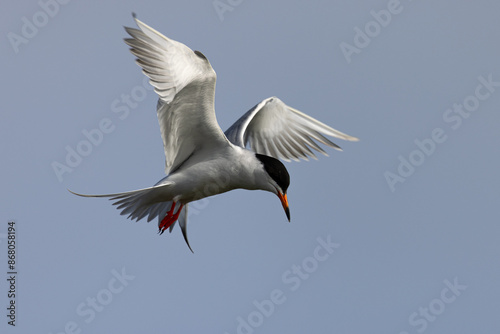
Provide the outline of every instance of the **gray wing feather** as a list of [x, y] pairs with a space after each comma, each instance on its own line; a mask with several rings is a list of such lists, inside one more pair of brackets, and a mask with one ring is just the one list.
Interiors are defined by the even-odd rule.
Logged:
[[138, 29], [126, 27], [125, 29], [132, 38], [125, 38], [125, 43], [130, 46], [131, 53], [137, 57], [136, 61], [150, 81], [159, 97], [157, 108], [157, 114], [164, 146], [165, 158], [165, 171], [167, 175], [173, 171], [195, 152], [199, 153], [204, 149], [211, 149], [215, 146], [228, 145], [227, 141], [216, 121], [214, 106], [216, 75], [208, 60], [200, 53], [192, 50], [184, 44], [168, 38], [139, 20], [135, 19]]
[[248, 111], [225, 132], [226, 137], [234, 144], [241, 147], [249, 146], [253, 151], [287, 161], [292, 160], [298, 161], [301, 159], [308, 160], [309, 157], [317, 159], [312, 150], [313, 149], [325, 155], [328, 155], [316, 142], [341, 150], [339, 146], [328, 139], [325, 135], [349, 141], [357, 141], [358, 139], [334, 129], [323, 123], [285, 104], [276, 97], [271, 97], [262, 101]]

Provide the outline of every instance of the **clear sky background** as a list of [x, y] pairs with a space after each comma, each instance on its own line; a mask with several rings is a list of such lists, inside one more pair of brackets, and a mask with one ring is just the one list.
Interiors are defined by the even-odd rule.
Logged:
[[[492, 1], [385, 1], [258, 1], [254, 0], [126, 1], [70, 1], [66, 3], [4, 0], [0, 11], [1, 53], [0, 278], [0, 333], [386, 333], [498, 333], [500, 304], [499, 150], [500, 142], [500, 3]], [[65, 189], [86, 193], [120, 192], [151, 186], [164, 176], [164, 155], [155, 109], [157, 97], [143, 81], [144, 77], [122, 39], [127, 36], [122, 26], [133, 26], [131, 13], [167, 36], [205, 53], [217, 73], [216, 113], [223, 130], [262, 99], [273, 96], [339, 130], [360, 138], [358, 143], [336, 141], [345, 151], [327, 150], [330, 156], [307, 162], [285, 164], [291, 175], [289, 198], [292, 220], [289, 224], [275, 195], [259, 191], [234, 191], [192, 204], [188, 231], [194, 254], [186, 247], [179, 228], [158, 237], [156, 222], [130, 222], [105, 200], [78, 198]], [[17, 234], [16, 327], [8, 326], [7, 221], [16, 221]], [[58, 178], [53, 166], [67, 166]], [[87, 155], [67, 158], [70, 150]], [[95, 134], [90, 145], [85, 133]]]

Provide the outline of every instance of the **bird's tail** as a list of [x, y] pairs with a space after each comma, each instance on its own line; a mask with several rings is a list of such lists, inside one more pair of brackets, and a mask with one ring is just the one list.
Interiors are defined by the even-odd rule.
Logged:
[[[158, 217], [158, 226], [162, 220], [170, 209], [173, 201], [162, 202], [158, 202], [153, 199], [157, 198], [161, 198], [162, 193], [164, 194], [169, 186], [175, 182], [161, 180], [157, 185], [152, 187], [126, 192], [110, 194], [94, 195], [89, 195], [76, 193], [68, 189], [73, 194], [83, 197], [96, 197], [109, 198], [118, 209], [121, 215], [128, 215], [127, 218], [138, 221], [147, 217], [147, 223]], [[187, 237], [187, 228], [188, 206], [186, 203], [179, 215], [178, 221], [184, 238], [191, 251], [192, 250]], [[172, 232], [175, 222], [170, 227], [169, 231]]]
[[127, 218], [138, 221], [146, 217], [148, 222], [152, 220], [163, 213], [164, 208], [168, 202], [157, 202], [156, 198], [163, 198], [162, 194], [168, 193], [167, 188], [175, 182], [164, 182], [166, 183], [156, 185], [152, 187], [126, 192], [110, 194], [94, 195], [88, 195], [76, 193], [68, 189], [73, 194], [84, 197], [101, 197], [108, 198], [116, 205], [118, 210], [121, 210], [120, 214], [125, 215], [129, 214]]
[[[184, 204], [182, 209], [177, 220], [181, 229], [184, 239], [188, 247], [193, 252], [188, 240], [187, 233], [188, 205], [188, 203]], [[158, 224], [159, 228], [163, 218], [168, 214], [166, 213], [170, 210], [173, 203], [172, 201], [164, 202], [156, 204], [161, 206], [158, 217]], [[176, 222], [174, 222], [169, 228], [169, 232], [171, 233], [174, 227]], [[179, 204], [178, 202], [174, 211], [178, 211], [177, 207]], [[148, 220], [149, 222], [149, 217]]]

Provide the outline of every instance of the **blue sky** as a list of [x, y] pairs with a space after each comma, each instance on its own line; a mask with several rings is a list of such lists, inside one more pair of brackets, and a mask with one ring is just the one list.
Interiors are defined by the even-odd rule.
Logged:
[[[4, 1], [0, 17], [2, 61], [1, 117], [0, 268], [7, 279], [8, 221], [16, 222], [16, 328], [7, 324], [8, 282], [0, 279], [1, 333], [8, 333], [305, 333], [496, 333], [500, 274], [499, 218], [500, 72], [500, 23], [497, 18], [500, 6], [490, 1], [332, 1], [265, 1], [225, 0], [88, 2], [46, 0], [38, 1]], [[218, 122], [224, 130], [259, 101], [272, 95], [343, 132], [361, 138], [357, 143], [336, 141], [345, 151], [327, 150], [330, 156], [311, 161], [286, 164], [292, 178], [288, 194], [292, 220], [288, 224], [279, 200], [271, 193], [238, 190], [193, 203], [188, 229], [193, 255], [185, 245], [179, 229], [158, 237], [156, 224], [126, 220], [107, 200], [78, 198], [65, 189], [86, 193], [120, 192], [151, 186], [164, 176], [164, 155], [155, 109], [157, 97], [147, 84], [123, 40], [126, 34], [122, 26], [134, 26], [130, 12], [165, 35], [205, 53], [217, 73], [216, 109]]]

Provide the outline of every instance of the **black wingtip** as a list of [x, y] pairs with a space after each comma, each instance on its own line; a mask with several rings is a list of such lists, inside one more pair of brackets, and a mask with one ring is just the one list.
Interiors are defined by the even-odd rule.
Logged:
[[136, 19], [137, 17], [136, 13], [134, 12], [131, 13], [133, 18]]

